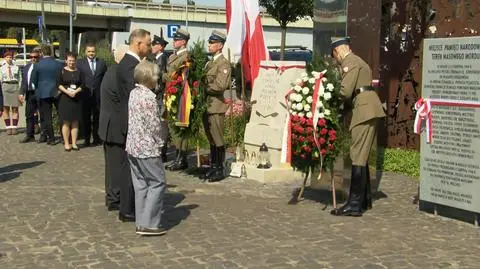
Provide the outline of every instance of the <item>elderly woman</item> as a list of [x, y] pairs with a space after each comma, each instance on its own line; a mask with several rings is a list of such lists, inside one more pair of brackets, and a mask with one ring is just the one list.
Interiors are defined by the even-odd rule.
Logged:
[[[83, 77], [80, 72], [76, 67], [76, 55], [70, 52], [65, 55], [66, 65], [62, 70], [59, 76], [58, 83], [58, 89], [62, 92], [59, 103], [59, 117], [62, 123], [62, 132], [65, 151], [69, 151], [73, 150], [78, 151], [79, 149], [76, 143], [77, 142], [79, 121], [82, 115], [82, 101], [80, 93], [83, 85]], [[68, 144], [71, 139], [72, 145]]]
[[18, 97], [20, 88], [20, 79], [21, 75], [19, 67], [13, 63], [13, 52], [7, 52], [4, 54], [5, 62], [0, 68], [0, 76], [1, 88], [4, 100], [3, 116], [5, 121], [6, 131], [7, 135], [17, 135], [17, 130], [19, 115], [18, 109], [19, 105]]
[[166, 233], [166, 230], [160, 226], [161, 215], [166, 184], [164, 167], [161, 157], [161, 152], [164, 142], [162, 138], [160, 115], [160, 107], [157, 100], [156, 95], [151, 89], [155, 89], [157, 85], [159, 71], [159, 67], [155, 64], [144, 60], [135, 67], [134, 74], [134, 79], [137, 84], [130, 94], [128, 106], [128, 129], [126, 143], [126, 149], [130, 164], [132, 178], [135, 194], [135, 208], [136, 224], [137, 228], [136, 233], [140, 235], [162, 235]]

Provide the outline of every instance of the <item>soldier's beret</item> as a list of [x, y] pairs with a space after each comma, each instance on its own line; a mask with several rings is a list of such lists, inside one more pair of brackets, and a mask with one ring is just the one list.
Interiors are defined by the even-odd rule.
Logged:
[[173, 36], [173, 39], [176, 40], [184, 40], [188, 41], [190, 38], [190, 34], [187, 30], [180, 28], [179, 28]]
[[331, 40], [331, 48], [332, 50], [338, 46], [347, 44], [347, 46], [350, 42], [350, 37], [332, 37]]
[[165, 47], [168, 43], [163, 37], [160, 37], [156, 35], [154, 35], [152, 42], [152, 46], [157, 45], [161, 45]]
[[213, 30], [211, 35], [208, 40], [210, 42], [218, 42], [225, 43], [227, 36], [227, 35], [224, 31], [218, 30]]

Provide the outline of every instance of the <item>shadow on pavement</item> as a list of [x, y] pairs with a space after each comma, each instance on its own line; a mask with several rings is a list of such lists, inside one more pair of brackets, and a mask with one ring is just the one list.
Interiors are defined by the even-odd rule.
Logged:
[[4, 173], [0, 174], [0, 183], [6, 182], [16, 178], [20, 176], [21, 172], [11, 172], [7, 173]]
[[33, 162], [25, 163], [21, 163], [9, 165], [8, 166], [0, 167], [0, 174], [13, 172], [16, 171], [20, 170], [24, 170], [35, 167], [44, 163], [46, 162], [42, 161], [35, 161]]
[[197, 204], [184, 205], [176, 206], [180, 203], [185, 199], [185, 195], [181, 193], [177, 192], [167, 192], [165, 198], [164, 205], [165, 203], [164, 209], [165, 209], [162, 220], [162, 226], [166, 228], [166, 229], [170, 229], [178, 225], [190, 215], [190, 211], [198, 207]]

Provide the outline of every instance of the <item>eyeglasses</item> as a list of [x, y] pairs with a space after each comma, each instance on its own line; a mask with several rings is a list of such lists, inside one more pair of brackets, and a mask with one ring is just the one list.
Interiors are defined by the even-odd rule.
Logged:
[[38, 56], [30, 56], [30, 58], [34, 59], [38, 59], [40, 57]]

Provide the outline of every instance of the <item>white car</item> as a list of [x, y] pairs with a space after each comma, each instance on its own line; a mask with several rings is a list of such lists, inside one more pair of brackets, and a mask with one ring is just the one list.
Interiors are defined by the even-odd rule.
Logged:
[[29, 63], [30, 59], [30, 57], [29, 53], [26, 53], [26, 62], [24, 59], [24, 53], [19, 53], [17, 54], [16, 54], [13, 60], [14, 64], [20, 67], [24, 67], [25, 65]]
[[128, 9], [129, 8], [133, 8], [133, 6], [132, 4], [114, 3], [104, 2], [92, 1], [89, 1], [85, 2], [86, 5], [94, 7], [111, 8], [124, 8]]

